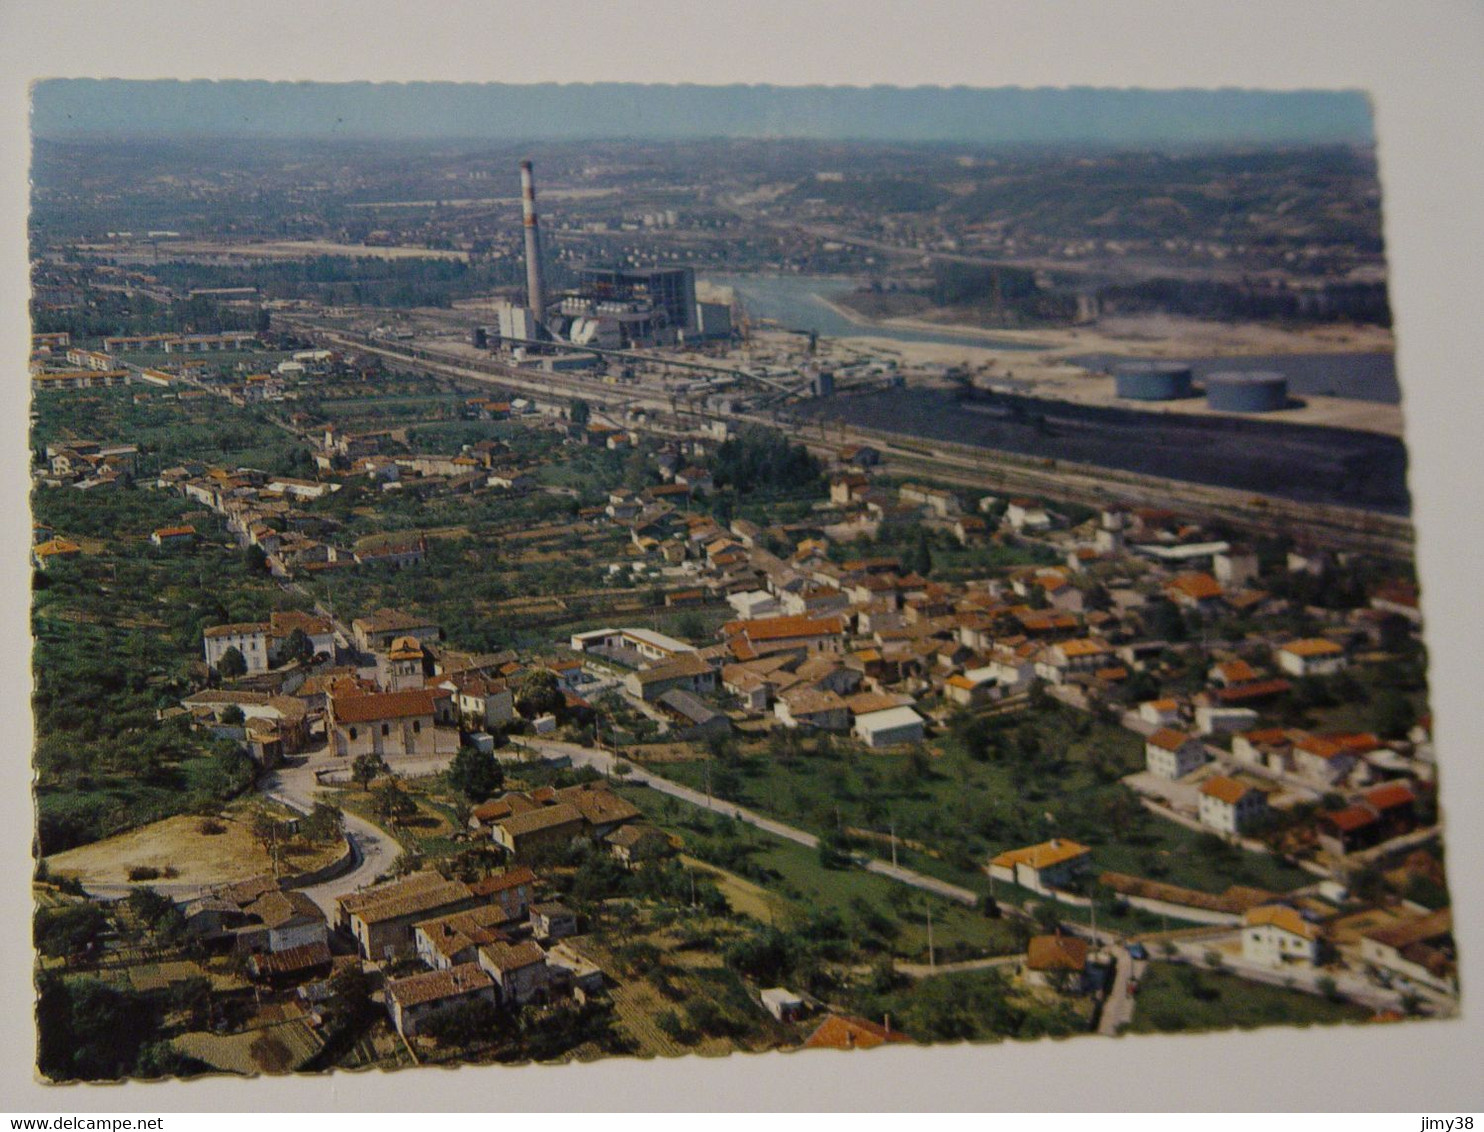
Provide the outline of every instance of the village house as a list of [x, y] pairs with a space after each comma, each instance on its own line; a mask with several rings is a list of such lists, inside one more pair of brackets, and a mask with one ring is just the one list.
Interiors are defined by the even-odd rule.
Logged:
[[152, 531], [150, 538], [151, 544], [158, 548], [164, 548], [190, 545], [195, 541], [197, 534], [194, 526], [186, 524], [175, 526], [159, 528]]
[[1169, 780], [1178, 780], [1204, 764], [1208, 757], [1203, 744], [1197, 739], [1185, 733], [1169, 728], [1161, 728], [1147, 737], [1145, 748], [1146, 766], [1150, 773]]
[[397, 1031], [405, 1038], [412, 1038], [435, 1017], [455, 1009], [482, 1001], [493, 1005], [497, 999], [495, 980], [479, 963], [470, 962], [444, 970], [436, 970], [387, 981], [385, 995], [388, 1012]]
[[1300, 677], [1331, 675], [1342, 671], [1346, 666], [1345, 650], [1335, 642], [1320, 638], [1311, 638], [1290, 642], [1280, 647], [1275, 654], [1276, 663], [1283, 672]]
[[925, 735], [925, 722], [911, 707], [900, 706], [857, 715], [854, 722], [854, 734], [869, 748], [876, 749], [902, 744], [922, 741]]
[[717, 672], [708, 661], [694, 652], [688, 652], [625, 676], [625, 686], [629, 692], [647, 702], [657, 701], [664, 693], [675, 690], [704, 694], [714, 692], [717, 686]]
[[432, 969], [444, 970], [466, 963], [477, 962], [479, 947], [494, 942], [507, 941], [511, 938], [502, 928], [511, 922], [503, 908], [496, 904], [490, 904], [416, 923], [414, 930], [414, 944], [417, 957]]
[[1088, 989], [1088, 961], [1090, 946], [1084, 939], [1059, 933], [1033, 936], [1028, 942], [1022, 971], [1027, 982], [1033, 985], [1068, 993], [1079, 994]]
[[1035, 667], [1036, 674], [1052, 684], [1064, 684], [1072, 674], [1092, 672], [1109, 665], [1112, 658], [1112, 651], [1104, 642], [1088, 638], [1055, 642], [1044, 649]]
[[487, 730], [501, 727], [515, 718], [513, 694], [507, 681], [476, 675], [459, 674], [442, 678], [437, 685], [452, 692], [455, 707], [463, 727], [469, 731]]
[[891, 1029], [889, 1025], [876, 1023], [866, 1019], [847, 1015], [831, 1014], [822, 1021], [803, 1043], [803, 1049], [869, 1049], [890, 1043], [911, 1043], [912, 1039], [907, 1034]]
[[1443, 908], [1424, 915], [1362, 933], [1360, 951], [1361, 959], [1372, 967], [1447, 994], [1458, 994], [1457, 952], [1453, 932], [1451, 908]]
[[499, 1001], [507, 1005], [525, 1005], [545, 995], [551, 982], [546, 954], [540, 946], [531, 939], [516, 943], [496, 942], [479, 947], [479, 967], [491, 977], [496, 988]]
[[31, 552], [33, 565], [39, 570], [45, 571], [58, 561], [64, 561], [82, 555], [82, 550], [78, 544], [64, 538], [51, 538], [33, 546]]
[[531, 905], [528, 914], [528, 921], [533, 937], [544, 944], [578, 934], [578, 921], [576, 913], [562, 903], [555, 901], [550, 901]]
[[1052, 520], [1044, 507], [1029, 499], [1012, 499], [1007, 507], [1004, 518], [1011, 528], [1018, 532], [1035, 532], [1048, 530], [1052, 525]]
[[366, 617], [354, 619], [351, 626], [355, 646], [362, 652], [368, 653], [387, 650], [398, 637], [410, 636], [425, 644], [437, 644], [441, 634], [437, 622], [389, 609], [382, 609]]
[[792, 728], [804, 727], [821, 730], [842, 732], [850, 728], [850, 712], [844, 701], [837, 693], [808, 687], [795, 687], [782, 692], [774, 703], [774, 715], [786, 726]]
[[704, 739], [710, 736], [728, 734], [731, 730], [731, 721], [727, 715], [717, 710], [690, 692], [677, 688], [672, 688], [658, 696], [655, 702], [674, 723], [671, 734], [676, 740], [689, 741]]
[[418, 923], [472, 908], [484, 902], [469, 885], [457, 880], [447, 880], [434, 871], [424, 871], [337, 898], [337, 927], [352, 935], [363, 958], [377, 960], [410, 954], [415, 950], [414, 931]]
[[1034, 892], [1045, 894], [1066, 886], [1087, 871], [1091, 865], [1091, 849], [1067, 839], [1053, 839], [1045, 843], [1001, 853], [991, 860], [988, 871], [991, 878], [1013, 883]]
[[1321, 847], [1336, 858], [1375, 846], [1382, 842], [1411, 831], [1415, 826], [1415, 810], [1416, 796], [1407, 784], [1394, 781], [1367, 791], [1358, 802], [1337, 811], [1321, 813], [1316, 824], [1316, 839]]
[[1267, 813], [1267, 795], [1261, 790], [1226, 776], [1216, 776], [1202, 783], [1198, 805], [1198, 814], [1200, 823], [1218, 833], [1231, 836], [1242, 835]]
[[1205, 614], [1214, 612], [1223, 595], [1223, 588], [1211, 575], [1199, 572], [1179, 574], [1164, 587], [1166, 597], [1183, 609], [1192, 610]]
[[1287, 966], [1313, 967], [1320, 961], [1322, 938], [1319, 928], [1294, 909], [1285, 905], [1267, 904], [1249, 910], [1244, 914], [1242, 924], [1242, 956], [1247, 961], [1275, 968]]
[[1296, 774], [1321, 787], [1331, 787], [1346, 781], [1360, 764], [1363, 757], [1383, 746], [1376, 735], [1368, 733], [1330, 733], [1318, 735], [1310, 735], [1297, 739], [1292, 748], [1293, 769]]
[[1137, 714], [1139, 719], [1158, 728], [1173, 728], [1181, 722], [1180, 703], [1172, 697], [1142, 702], [1139, 706]]
[[602, 838], [615, 858], [627, 867], [633, 867], [648, 861], [674, 855], [679, 850], [675, 840], [656, 827], [640, 823], [625, 824]]
[[844, 622], [837, 616], [814, 618], [803, 616], [791, 616], [729, 622], [722, 627], [720, 635], [739, 660], [748, 660], [782, 651], [798, 651], [801, 655], [810, 652], [840, 652], [843, 648]]

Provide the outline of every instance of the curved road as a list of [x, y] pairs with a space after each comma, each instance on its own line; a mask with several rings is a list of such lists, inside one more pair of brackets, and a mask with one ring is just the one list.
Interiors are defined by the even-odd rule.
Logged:
[[[402, 851], [398, 842], [383, 830], [366, 820], [342, 810], [346, 835], [355, 859], [355, 865], [350, 871], [327, 881], [300, 889], [322, 908], [334, 923], [336, 899], [372, 882], [388, 870]], [[307, 764], [281, 767], [262, 780], [261, 789], [265, 795], [301, 813], [308, 813], [314, 805], [320, 785]]]
[[[711, 810], [809, 848], [817, 847], [819, 837], [730, 802], [725, 802], [636, 766], [623, 780], [642, 785], [702, 808]], [[978, 892], [875, 858], [869, 858], [863, 866], [865, 870], [972, 907], [977, 906], [982, 898]], [[570, 758], [574, 765], [588, 766], [605, 774], [614, 774], [619, 759], [609, 752], [554, 740], [524, 739], [523, 744], [539, 751]]]

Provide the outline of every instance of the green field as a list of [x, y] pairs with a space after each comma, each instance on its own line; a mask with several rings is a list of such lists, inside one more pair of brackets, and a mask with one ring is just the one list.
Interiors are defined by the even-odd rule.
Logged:
[[[1215, 839], [1146, 813], [1118, 778], [1143, 766], [1142, 742], [1136, 735], [1056, 704], [1047, 704], [1008, 719], [983, 757], [974, 758], [967, 743], [950, 731], [916, 753], [871, 753], [844, 739], [830, 741], [822, 755], [815, 739], [789, 754], [780, 743], [751, 742], [720, 758], [662, 765], [656, 772], [761, 811], [820, 835], [843, 826], [885, 835], [894, 827], [898, 839], [917, 846], [898, 849], [901, 864], [987, 893], [984, 865], [995, 853], [1061, 836], [1092, 847], [1095, 869], [1132, 873], [1216, 894], [1237, 883], [1283, 892], [1309, 882], [1309, 875], [1274, 858], [1231, 850]], [[862, 846], [876, 856], [886, 855], [887, 848], [879, 840]]]
[[725, 868], [779, 896], [779, 927], [791, 919], [829, 908], [857, 928], [860, 939], [885, 941], [891, 954], [914, 962], [927, 962], [927, 916], [931, 908], [935, 957], [940, 960], [1017, 952], [1024, 942], [1006, 921], [857, 868], [824, 868], [817, 851], [703, 810], [645, 787], [620, 784], [617, 788], [641, 809], [648, 819], [683, 838], [688, 853]]
[[1161, 1033], [1254, 1027], [1279, 1024], [1296, 1025], [1325, 1024], [1362, 1021], [1372, 1016], [1370, 1009], [1298, 991], [1247, 981], [1232, 975], [1175, 964], [1156, 962], [1150, 964], [1140, 982], [1130, 1033]]

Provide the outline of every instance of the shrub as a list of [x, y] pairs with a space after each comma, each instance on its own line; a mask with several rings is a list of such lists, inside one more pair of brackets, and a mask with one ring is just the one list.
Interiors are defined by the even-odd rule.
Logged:
[[145, 881], [157, 879], [161, 876], [161, 871], [153, 866], [133, 866], [128, 869], [127, 877], [131, 881]]

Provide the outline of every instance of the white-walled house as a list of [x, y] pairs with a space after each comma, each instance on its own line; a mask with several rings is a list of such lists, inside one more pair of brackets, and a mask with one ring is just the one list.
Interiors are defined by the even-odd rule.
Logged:
[[1338, 673], [1346, 667], [1346, 659], [1344, 649], [1334, 642], [1321, 638], [1310, 638], [1287, 643], [1276, 650], [1275, 658], [1279, 668], [1284, 672], [1296, 676], [1320, 676]]
[[854, 725], [854, 732], [868, 748], [876, 748], [921, 741], [925, 733], [925, 721], [910, 707], [900, 706], [857, 716]]
[[1263, 905], [1250, 910], [1243, 916], [1242, 951], [1244, 960], [1274, 968], [1289, 966], [1312, 967], [1319, 961], [1322, 937], [1317, 926], [1304, 919], [1296, 910], [1285, 905]]
[[1165, 779], [1178, 780], [1207, 762], [1207, 755], [1203, 745], [1199, 740], [1185, 733], [1168, 728], [1160, 728], [1146, 739], [1146, 765], [1150, 772]]
[[1199, 820], [1203, 826], [1225, 835], [1240, 835], [1267, 812], [1267, 800], [1264, 791], [1222, 775], [1210, 779], [1201, 786], [1198, 806]]

